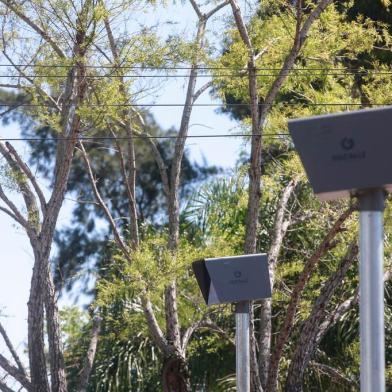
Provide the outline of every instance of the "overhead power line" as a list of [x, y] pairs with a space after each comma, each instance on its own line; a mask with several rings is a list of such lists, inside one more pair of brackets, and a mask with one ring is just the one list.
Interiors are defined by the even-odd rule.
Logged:
[[143, 139], [185, 139], [208, 138], [244, 138], [265, 137], [280, 138], [290, 136], [290, 133], [259, 133], [257, 134], [213, 134], [191, 135], [184, 136], [168, 135], [150, 135], [136, 134], [131, 137], [127, 136], [122, 137], [110, 136], [80, 136], [75, 138], [65, 137], [51, 137], [47, 138], [37, 137], [6, 138], [0, 138], [0, 141], [40, 141], [40, 142], [48, 140], [57, 141], [69, 141], [73, 140], [80, 141], [91, 141], [118, 140]]
[[[136, 103], [134, 104], [90, 104], [84, 105], [93, 108], [118, 107], [183, 107], [187, 106], [198, 107], [250, 107], [251, 103], [204, 103], [187, 105], [183, 103]], [[333, 106], [347, 106], [359, 107], [364, 105], [362, 103], [342, 102], [325, 103], [319, 102], [279, 102], [274, 105], [277, 106]], [[40, 107], [53, 108], [53, 105], [49, 104], [16, 104], [12, 105], [6, 104], [0, 104], [0, 107], [15, 108], [15, 109], [23, 107]], [[392, 103], [380, 103], [372, 102], [366, 104], [370, 106], [390, 106]], [[270, 104], [259, 103], [258, 106], [265, 106]], [[71, 106], [69, 105], [61, 105], [64, 106]], [[79, 106], [83, 108], [83, 105]]]
[[[385, 75], [392, 75], [392, 71], [376, 71], [372, 72], [368, 71], [359, 71], [355, 72], [347, 71], [329, 71], [325, 72], [319, 71], [310, 71], [296, 72], [286, 71], [287, 75], [304, 76], [351, 76], [355, 75], [362, 76], [370, 75], [374, 76]], [[84, 75], [84, 79], [101, 79], [110, 78], [114, 79], [125, 78], [131, 78], [140, 79], [145, 78], [152, 79], [175, 78], [186, 78], [190, 76], [187, 74], [170, 74], [158, 75], [148, 74], [150, 75], [142, 74], [130, 74], [118, 75], [114, 74], [98, 75], [90, 75]], [[44, 75], [34, 75], [0, 75], [0, 78], [4, 79], [13, 78], [31, 78], [29, 79], [38, 78], [59, 79], [66, 78], [67, 74], [61, 75], [46, 74]], [[231, 77], [239, 78], [243, 78], [247, 77], [247, 72], [243, 72], [226, 74], [208, 74], [202, 73], [197, 75], [200, 78], [233, 78]], [[254, 76], [261, 77], [278, 77], [279, 72], [274, 73], [258, 73]]]
[[[83, 67], [90, 69], [123, 69], [147, 71], [172, 70], [174, 71], [179, 70], [190, 70], [194, 67], [188, 66], [146, 66], [142, 65], [138, 66], [132, 65], [129, 66], [125, 65], [86, 65]], [[362, 73], [391, 73], [392, 71], [382, 71], [371, 69], [364, 69], [358, 68], [346, 69], [335, 67], [330, 67], [326, 68], [320, 67], [301, 67], [297, 68], [292, 68], [286, 72], [321, 71], [325, 72], [334, 71], [353, 73], [361, 72]], [[9, 64], [0, 64], [0, 67], [8, 67], [15, 68], [13, 67], [26, 68], [64, 68], [66, 69], [74, 67], [76, 65], [48, 64], [39, 65], [35, 64], [17, 64], [13, 65]], [[215, 71], [224, 70], [228, 70], [247, 73], [248, 69], [245, 67], [219, 66], [200, 66], [196, 68], [201, 71], [206, 71], [211, 70]], [[283, 68], [271, 67], [256, 67], [256, 71], [281, 72]]]

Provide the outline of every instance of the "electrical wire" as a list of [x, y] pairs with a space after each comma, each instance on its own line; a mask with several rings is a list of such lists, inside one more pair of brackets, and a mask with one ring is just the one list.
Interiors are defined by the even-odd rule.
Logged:
[[[369, 72], [365, 71], [351, 72], [346, 71], [326, 72], [317, 71], [313, 72], [306, 71], [308, 72], [296, 73], [296, 76], [350, 76], [355, 75], [362, 76], [371, 75], [375, 76], [382, 75], [392, 75], [392, 71], [383, 71]], [[130, 74], [119, 75], [111, 74], [105, 75], [84, 75], [83, 79], [101, 79], [110, 78], [114, 79], [125, 78], [131, 78], [140, 79], [144, 78], [153, 79], [176, 78], [187, 78], [190, 76], [186, 74], [176, 75], [152, 75]], [[67, 75], [48, 75], [0, 75], [0, 79], [17, 78], [28, 78], [32, 79], [37, 78], [59, 79], [66, 78]], [[223, 74], [198, 74], [197, 77], [202, 78], [243, 78], [248, 77], [246, 72], [241, 73]], [[254, 76], [261, 77], [276, 77], [280, 75], [280, 73], [258, 73]], [[286, 71], [286, 75], [290, 76], [291, 71]]]
[[[340, 68], [296, 68], [287, 71], [286, 73], [307, 72], [307, 74], [318, 75], [310, 72], [322, 72], [322, 75], [328, 74], [336, 76], [355, 74], [369, 74], [392, 75], [392, 71], [382, 71], [355, 69], [349, 70], [343, 70]], [[115, 65], [111, 66], [97, 65], [86, 65], [85, 68], [102, 69], [107, 69], [154, 70], [191, 70], [193, 67], [165, 67], [133, 66]], [[258, 137], [263, 136], [275, 138], [291, 136], [287, 133], [271, 134], [266, 133], [262, 134], [221, 134], [199, 135], [189, 135], [183, 138], [215, 138]], [[184, 107], [188, 105], [180, 103], [136, 103], [134, 104], [88, 104], [88, 107], [147, 107]], [[334, 107], [344, 106], [358, 107], [363, 105], [361, 103], [343, 102], [324, 103], [322, 102], [281, 102], [276, 105], [285, 106], [315, 106]], [[248, 69], [244, 69], [229, 67], [198, 67], [198, 71], [215, 70], [234, 70], [242, 73], [239, 74], [217, 75], [206, 75], [204, 74], [198, 75], [204, 77], [233, 77], [238, 76], [243, 77], [247, 76]], [[249, 107], [251, 103], [202, 103], [200, 104], [192, 104], [191, 107]], [[78, 141], [107, 140], [128, 140], [130, 137], [96, 136], [82, 136], [77, 138]], [[46, 104], [34, 104], [24, 103], [14, 105], [0, 104], [0, 107], [5, 107], [13, 109], [28, 107], [35, 107], [39, 108], [44, 107], [50, 108], [54, 105]], [[67, 68], [73, 67], [73, 65], [43, 65], [17, 64], [16, 67]], [[133, 138], [138, 139], [176, 139], [180, 136], [166, 136], [134, 135]], [[33, 138], [0, 138], [0, 141], [44, 141], [48, 138], [31, 137]], [[149, 78], [174, 77], [187, 77], [190, 75], [125, 75], [125, 77], [145, 77]], [[86, 75], [86, 78], [94, 78], [123, 77], [123, 75]], [[281, 72], [281, 68], [256, 68], [257, 71]], [[40, 75], [40, 77], [57, 78], [62, 78], [66, 75]], [[368, 103], [372, 106], [387, 106], [392, 105], [391, 103]], [[54, 141], [71, 140], [71, 138], [49, 138]], [[257, 76], [277, 76], [278, 73], [270, 74], [257, 74]], [[36, 77], [36, 75], [24, 75], [19, 77], [32, 78]], [[0, 67], [8, 67], [11, 65], [5, 64], [0, 64]], [[0, 78], [9, 78], [9, 75], [0, 75]], [[259, 106], [265, 106], [266, 104], [260, 102]]]
[[290, 136], [290, 133], [260, 133], [258, 134], [213, 134], [191, 135], [184, 136], [166, 135], [150, 135], [136, 134], [131, 137], [127, 136], [122, 137], [110, 136], [79, 136], [75, 138], [65, 137], [48, 138], [36, 137], [7, 138], [1, 138], [0, 136], [0, 141], [40, 141], [40, 142], [48, 140], [55, 141], [84, 141], [107, 140], [119, 140], [142, 139], [184, 139], [207, 138], [236, 138], [240, 137], [242, 138], [265, 137], [280, 138]]
[[[140, 65], [142, 66], [110, 65], [84, 65], [84, 68], [99, 69], [121, 69], [148, 70], [152, 71], [159, 70], [192, 70], [194, 67], [186, 66], [148, 66]], [[286, 71], [288, 72], [309, 71], [335, 71], [352, 73], [353, 72], [366, 72], [364, 73], [383, 72], [392, 73], [392, 71], [381, 71], [366, 69], [355, 68], [343, 70], [342, 68], [332, 67], [327, 68], [317, 67], [303, 67], [301, 68], [294, 68]], [[0, 67], [39, 68], [64, 68], [66, 69], [74, 67], [74, 65], [67, 65], [55, 64], [51, 65], [45, 64], [40, 65], [24, 64], [17, 64], [13, 65], [9, 64], [0, 64]], [[247, 68], [218, 66], [201, 66], [196, 69], [203, 71], [210, 70], [230, 70], [247, 73], [248, 72]], [[256, 67], [255, 71], [281, 72], [283, 68], [265, 67]]]
[[[87, 106], [90, 108], [121, 107], [185, 107], [189, 106], [196, 107], [250, 107], [251, 103], [209, 103], [191, 104], [189, 105], [181, 103], [137, 103], [133, 104], [88, 104]], [[277, 106], [333, 106], [331, 107], [340, 106], [352, 106], [356, 107], [363, 106], [363, 103], [341, 102], [326, 103], [304, 102], [280, 102], [274, 105]], [[0, 107], [5, 107], [10, 108], [15, 107], [15, 109], [23, 107], [39, 107], [53, 108], [53, 105], [49, 104], [16, 104], [12, 105], [6, 104], [0, 104]], [[391, 106], [392, 103], [381, 103], [371, 102], [366, 104], [370, 106]], [[257, 105], [260, 107], [269, 105], [270, 104], [260, 103]], [[68, 107], [71, 105], [60, 105], [63, 107]], [[83, 105], [79, 106], [83, 108]]]

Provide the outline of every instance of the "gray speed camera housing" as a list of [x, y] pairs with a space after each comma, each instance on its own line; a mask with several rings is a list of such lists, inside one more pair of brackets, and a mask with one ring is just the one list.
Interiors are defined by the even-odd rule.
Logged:
[[271, 297], [271, 291], [269, 274], [267, 256], [266, 254], [253, 254], [249, 255], [206, 259], [195, 261], [192, 265], [195, 275], [205, 301], [207, 305], [237, 302]]
[[383, 108], [360, 110], [293, 120], [288, 121], [289, 129], [315, 194], [322, 200], [330, 200], [355, 194], [362, 189], [381, 188], [392, 191], [392, 106]]

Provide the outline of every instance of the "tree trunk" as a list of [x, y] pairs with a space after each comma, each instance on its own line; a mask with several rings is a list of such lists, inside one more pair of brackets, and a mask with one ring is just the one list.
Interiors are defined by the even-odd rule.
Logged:
[[264, 299], [260, 301], [261, 306], [260, 311], [260, 325], [259, 332], [260, 330], [259, 343], [259, 374], [262, 387], [265, 388], [267, 383], [268, 373], [268, 367], [270, 359], [271, 349], [271, 333], [272, 329], [271, 320], [271, 299]]
[[178, 356], [167, 358], [164, 361], [162, 377], [163, 385], [163, 392], [187, 392], [191, 390], [190, 385], [189, 374], [185, 358]]
[[[28, 304], [28, 341], [32, 391], [35, 392], [43, 392], [51, 390], [53, 392], [67, 392], [67, 386], [62, 349], [58, 311], [55, 295], [55, 291], [49, 268], [49, 260], [50, 246], [44, 245], [34, 244], [34, 250], [35, 262], [31, 284], [30, 296]], [[46, 312], [47, 329], [49, 348], [49, 357], [51, 381], [51, 388], [50, 390], [47, 376], [48, 372], [44, 349], [44, 308]]]
[[44, 348], [44, 305], [43, 291], [40, 286], [45, 279], [40, 278], [43, 272], [42, 266], [47, 262], [42, 257], [39, 251], [34, 248], [34, 254], [35, 262], [31, 282], [30, 295], [28, 305], [28, 346], [30, 370], [32, 388], [32, 392], [49, 392], [49, 385], [48, 381]]
[[51, 385], [51, 392], [67, 392], [67, 384], [65, 370], [62, 341], [58, 310], [55, 288], [54, 285], [50, 270], [50, 266], [47, 264], [45, 268], [45, 294], [44, 299], [49, 350]]

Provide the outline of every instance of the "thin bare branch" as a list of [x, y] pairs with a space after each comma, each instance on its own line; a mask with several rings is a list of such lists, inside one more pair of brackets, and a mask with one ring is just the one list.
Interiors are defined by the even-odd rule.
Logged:
[[267, 53], [270, 48], [275, 45], [275, 43], [279, 40], [275, 39], [271, 39], [267, 46], [262, 49], [256, 54], [255, 53], [254, 60], [255, 62], [259, 60], [263, 57], [263, 55]]
[[182, 349], [183, 353], [185, 353], [190, 340], [195, 332], [199, 329], [203, 329], [204, 328], [215, 332], [224, 337], [235, 347], [235, 341], [229, 335], [227, 331], [219, 327], [218, 325], [208, 318], [201, 318], [201, 319], [192, 324], [187, 328], [182, 337]]
[[[355, 291], [353, 296], [343, 302], [336, 307], [325, 319], [320, 325], [319, 331], [317, 337], [317, 341], [321, 341], [322, 338], [328, 330], [332, 327], [351, 309], [358, 304], [359, 300], [359, 286]], [[383, 281], [386, 282], [390, 280], [392, 276], [392, 267], [388, 267], [384, 274]]]
[[29, 82], [29, 83], [34, 84], [34, 80], [25, 73], [13, 60], [8, 54], [6, 50], [4, 48], [2, 52], [4, 56], [7, 59], [13, 67], [14, 68], [19, 72], [19, 75], [17, 75], [21, 78], [23, 78]]
[[0, 367], [17, 381], [24, 387], [29, 391], [32, 390], [32, 386], [29, 379], [24, 375], [22, 371], [15, 367], [1, 354], [0, 355]]
[[[28, 212], [28, 216], [27, 220], [28, 226], [26, 227], [29, 235], [33, 233], [37, 234], [39, 229], [39, 222], [40, 216], [35, 196], [26, 180], [26, 176], [19, 164], [16, 158], [13, 154], [9, 149], [10, 144], [8, 142], [6, 145], [0, 141], [0, 153], [5, 159], [10, 167], [15, 173], [14, 179], [18, 186], [21, 192]], [[19, 219], [21, 215], [20, 213], [19, 215], [14, 211], [18, 209], [14, 205], [8, 204], [13, 202], [6, 203], [5, 196], [4, 194], [0, 196], [3, 200], [10, 208]]]
[[[170, 194], [168, 199], [169, 225], [169, 249], [174, 250], [177, 245], [179, 234], [179, 199], [178, 191], [180, 179], [181, 163], [183, 158], [185, 145], [189, 128], [189, 124], [194, 102], [193, 98], [195, 90], [198, 73], [198, 54], [197, 51], [193, 59], [188, 82], [187, 91], [178, 134], [175, 144], [170, 176]], [[195, 44], [198, 50], [202, 50], [204, 46], [204, 38], [206, 25], [206, 21], [200, 18], [195, 39]]]
[[112, 58], [110, 58], [106, 52], [98, 45], [95, 43], [94, 42], [92, 46], [106, 59], [109, 63], [112, 62]]
[[189, 0], [193, 8], [199, 19], [199, 21], [207, 21], [207, 20], [221, 9], [224, 8], [228, 3], [229, 5], [229, 0], [226, 0], [220, 3], [213, 8], [209, 11], [205, 13], [202, 12], [200, 7], [198, 5], [195, 0]]
[[166, 197], [169, 197], [170, 193], [170, 187], [168, 175], [167, 171], [167, 167], [160, 152], [156, 143], [150, 136], [147, 132], [143, 132], [138, 135], [145, 136], [145, 139], [150, 146], [153, 152], [155, 160], [157, 164], [160, 174], [162, 181], [164, 193], [165, 193]]
[[[271, 244], [268, 253], [268, 258], [270, 279], [271, 287], [273, 288], [278, 259], [283, 243], [284, 238], [291, 220], [291, 216], [287, 216], [287, 207], [290, 197], [295, 189], [298, 179], [294, 178], [284, 188], [278, 201], [275, 214], [273, 229], [271, 235]], [[265, 387], [267, 381], [271, 348], [272, 327], [271, 312], [272, 308], [271, 303], [271, 299], [264, 299], [260, 301], [259, 345], [259, 351], [258, 364], [260, 381], [262, 386]], [[255, 340], [255, 346], [258, 344]]]
[[0, 113], [0, 118], [3, 117], [8, 114], [15, 110], [23, 105], [22, 103], [18, 103], [20, 104], [13, 105], [7, 109], [1, 112]]
[[[19, 224], [27, 230], [29, 226], [26, 220], [15, 205], [14, 205], [12, 201], [8, 199], [8, 198], [5, 194], [1, 185], [0, 186], [0, 199], [9, 207], [12, 212], [13, 215], [7, 214], [9, 215], [15, 219]], [[8, 210], [2, 209], [6, 214]]]
[[235, 339], [231, 338], [226, 330], [225, 330], [221, 328], [215, 323], [210, 320], [207, 320], [204, 324], [200, 326], [200, 330], [202, 328], [206, 328], [213, 331], [217, 333], [229, 341], [229, 343], [233, 346], [235, 346]]
[[271, 284], [273, 286], [274, 282], [275, 272], [277, 265], [278, 257], [282, 246], [283, 240], [289, 226], [290, 222], [290, 216], [285, 220], [287, 206], [290, 198], [298, 182], [297, 178], [290, 181], [285, 187], [277, 204], [274, 223], [273, 230], [271, 237], [271, 243], [268, 254]]
[[[128, 137], [127, 142], [128, 155], [127, 163], [128, 173], [125, 169], [125, 163], [121, 149], [116, 141], [119, 150], [124, 182], [127, 190], [128, 196], [130, 227], [130, 241], [133, 248], [137, 247], [139, 243], [138, 219], [136, 197], [136, 171], [135, 154], [134, 137], [133, 139], [134, 130], [131, 123], [132, 117], [128, 110], [123, 110], [123, 117], [125, 121], [125, 129]], [[120, 61], [117, 48], [109, 21], [106, 17], [104, 23], [113, 57], [116, 63]], [[128, 95], [123, 75], [120, 73], [120, 91], [124, 98], [127, 99]]]
[[[55, 108], [60, 111], [60, 108], [55, 100], [46, 92], [40, 86], [36, 84], [34, 80], [30, 77], [16, 64], [14, 62], [11, 57], [7, 54], [5, 50], [3, 50], [3, 54], [12, 65], [18, 72], [20, 77], [21, 77], [28, 81], [37, 91], [42, 97], [43, 99], [48, 101], [50, 105], [51, 105]], [[27, 88], [26, 85], [25, 88]]]
[[345, 314], [359, 302], [359, 288], [357, 288], [354, 293], [354, 295], [337, 306], [325, 319], [320, 325], [317, 337], [317, 341], [321, 341], [322, 338], [328, 330], [340, 320], [344, 314]]
[[127, 194], [129, 199], [134, 203], [134, 199], [127, 179], [127, 175], [124, 157], [122, 149], [114, 131], [110, 128], [111, 133], [112, 135], [115, 139], [116, 146], [118, 151], [120, 164], [123, 181], [126, 188]]
[[61, 22], [68, 35], [71, 40], [73, 39], [72, 30], [74, 24], [71, 18], [68, 14], [67, 12], [62, 13], [62, 15], [59, 14], [59, 7], [58, 7], [50, 0], [47, 1], [51, 9], [50, 11], [47, 7], [43, 7], [44, 3], [41, 2], [40, 6], [45, 9], [48, 13], [52, 13], [55, 15], [59, 22]]
[[0, 391], [3, 392], [16, 392], [10, 388], [2, 381], [0, 381]]
[[8, 84], [0, 83], [0, 88], [12, 88], [19, 89], [25, 87], [20, 84]]
[[106, 204], [103, 200], [97, 186], [97, 181], [94, 176], [89, 158], [87, 153], [82, 142], [78, 142], [80, 147], [79, 150], [81, 152], [83, 160], [84, 160], [94, 194], [98, 203], [102, 209], [113, 231], [116, 242], [122, 251], [125, 258], [131, 263], [131, 259], [129, 251], [126, 245], [121, 237], [116, 224]]
[[127, 185], [130, 191], [129, 200], [130, 228], [130, 241], [133, 248], [137, 247], [139, 243], [138, 216], [137, 210], [136, 195], [136, 161], [135, 152], [134, 135], [134, 131], [131, 125], [131, 119], [127, 119], [127, 126], [126, 130], [127, 134], [127, 161], [128, 175], [126, 179]]
[[317, 6], [316, 7], [310, 14], [303, 24], [300, 35], [301, 35], [301, 41], [305, 40], [312, 25], [319, 17], [324, 10], [334, 1], [332, 0], [320, 0]]
[[248, 31], [241, 13], [241, 9], [236, 0], [230, 0], [230, 3], [233, 13], [237, 27], [242, 40], [247, 47], [249, 52], [253, 57], [253, 48], [249, 35]]
[[[115, 42], [109, 19], [107, 18], [105, 18], [104, 23], [108, 38], [110, 47], [114, 60], [117, 62], [119, 58], [117, 47]], [[104, 3], [102, 2], [101, 2], [102, 4]]]
[[20, 222], [19, 221], [17, 217], [12, 213], [13, 212], [7, 209], [8, 208], [0, 207], [0, 211], [2, 211], [12, 218], [13, 219], [18, 223], [23, 226], [24, 225]]
[[194, 93], [193, 98], [193, 102], [195, 102], [200, 96], [202, 94], [209, 88], [213, 85], [213, 81], [209, 81], [202, 86]]
[[[178, 189], [180, 180], [181, 164], [183, 158], [185, 145], [189, 128], [189, 124], [195, 97], [195, 91], [199, 65], [199, 53], [203, 50], [205, 43], [205, 34], [207, 18], [202, 12], [194, 0], [190, 0], [193, 7], [199, 18], [196, 36], [194, 42], [196, 47], [188, 80], [187, 90], [177, 139], [176, 139], [171, 167], [170, 180], [170, 193], [168, 198], [169, 226], [169, 249], [174, 250], [177, 245], [179, 234], [179, 210]], [[223, 2], [211, 10], [208, 14], [210, 16], [222, 8], [226, 2]]]
[[47, 32], [46, 32], [31, 19], [27, 15], [23, 13], [20, 6], [16, 4], [11, 0], [0, 0], [0, 2], [6, 6], [11, 10], [22, 20], [28, 25], [44, 39], [52, 48], [60, 58], [67, 58], [63, 52], [60, 48]]
[[304, 212], [302, 211], [298, 213], [293, 215], [290, 221], [290, 225], [291, 227], [303, 222], [304, 222], [312, 218], [316, 215], [316, 212], [314, 211], [308, 211]]
[[301, 391], [304, 373], [307, 366], [318, 345], [321, 335], [320, 333], [324, 326], [320, 328], [320, 324], [326, 315], [326, 309], [336, 290], [341, 284], [349, 269], [358, 255], [358, 247], [356, 241], [350, 244], [344, 257], [338, 268], [328, 279], [323, 286], [319, 296], [315, 302], [309, 317], [305, 322], [301, 330], [300, 336], [289, 368], [286, 380], [286, 391]]
[[[159, 170], [162, 181], [164, 194], [169, 198], [170, 190], [170, 185], [167, 171], [167, 167], [159, 150], [155, 140], [151, 136], [146, 130], [142, 132], [135, 130], [135, 134], [141, 137], [149, 144], [151, 148], [157, 165]], [[126, 129], [126, 124], [121, 121], [116, 121], [118, 125], [125, 129]]]
[[164, 354], [170, 355], [169, 348], [165, 337], [158, 323], [153, 310], [151, 302], [147, 294], [143, 294], [141, 298], [142, 302], [143, 310], [146, 317], [148, 327], [151, 334], [155, 343], [160, 349]]
[[256, 336], [255, 325], [255, 320], [253, 308], [253, 303], [250, 308], [249, 314], [250, 318], [249, 323], [250, 347], [249, 346], [250, 362], [250, 374], [251, 388], [253, 392], [264, 392], [264, 389], [261, 383], [261, 379], [259, 369], [257, 355], [258, 348]]
[[359, 386], [357, 382], [354, 380], [345, 376], [343, 373], [336, 369], [328, 365], [319, 363], [312, 361], [311, 360], [310, 365], [310, 366], [320, 372], [330, 377], [331, 381], [337, 385], [345, 384], [350, 387], [352, 388], [354, 387], [357, 391]]
[[197, 329], [202, 327], [202, 323], [203, 324], [205, 320], [201, 319], [196, 322], [190, 325], [185, 331], [182, 336], [181, 340], [181, 344], [182, 352], [185, 353], [189, 342], [192, 336]]
[[260, 123], [263, 125], [267, 115], [270, 110], [273, 103], [280, 88], [286, 79], [296, 60], [298, 55], [306, 40], [309, 31], [312, 25], [326, 8], [331, 4], [333, 0], [321, 0], [305, 21], [301, 28], [302, 16], [303, 18], [302, 9], [302, 1], [298, 0], [297, 3], [297, 23], [295, 36], [293, 45], [277, 77], [272, 84], [270, 89], [266, 95], [260, 115], [261, 118]]
[[41, 207], [43, 214], [45, 214], [47, 205], [46, 204], [45, 196], [44, 195], [41, 188], [38, 184], [35, 177], [26, 163], [23, 162], [23, 161], [13, 146], [8, 142], [4, 143], [8, 149], [15, 159], [15, 160], [20, 168], [24, 173], [30, 181], [39, 199]]
[[199, 19], [199, 20], [204, 18], [202, 17], [204, 17], [202, 12], [201, 11], [201, 10], [197, 4], [195, 0], [189, 0], [193, 8]]
[[343, 224], [358, 206], [354, 203], [339, 216], [311, 257], [307, 260], [297, 283], [292, 292], [290, 302], [288, 306], [283, 324], [278, 335], [275, 349], [272, 355], [269, 370], [267, 386], [267, 391], [275, 391], [277, 386], [277, 379], [279, 364], [282, 355], [283, 349], [290, 335], [292, 328], [300, 296], [314, 269], [322, 257], [338, 243], [334, 240], [336, 235], [340, 232]]
[[101, 325], [101, 317], [97, 314], [93, 319], [92, 327], [89, 346], [85, 359], [84, 364], [79, 376], [79, 385], [77, 389], [78, 392], [86, 392], [87, 390], [92, 369], [96, 353]]
[[1, 322], [0, 323], [0, 333], [2, 336], [6, 345], [7, 346], [19, 369], [26, 378], [28, 376], [27, 375], [24, 367], [18, 355], [3, 326]]
[[205, 19], [206, 20], [207, 20], [216, 13], [227, 5], [229, 4], [229, 0], [226, 0], [220, 3], [219, 4], [204, 15]]

